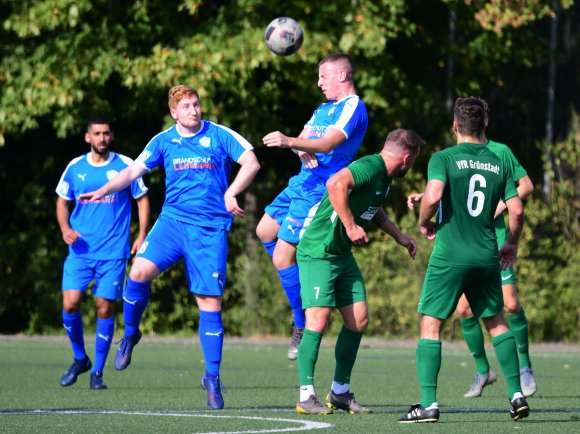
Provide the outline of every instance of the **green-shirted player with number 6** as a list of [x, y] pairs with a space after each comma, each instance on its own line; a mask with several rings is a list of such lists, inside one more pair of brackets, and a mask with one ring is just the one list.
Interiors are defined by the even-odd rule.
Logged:
[[[491, 336], [496, 355], [507, 382], [511, 418], [516, 421], [529, 415], [529, 408], [521, 389], [517, 348], [512, 332], [507, 328], [503, 314], [503, 299], [500, 270], [510, 267], [516, 259], [518, 242], [523, 228], [523, 207], [514, 182], [511, 167], [487, 148], [485, 134], [487, 118], [487, 103], [479, 98], [457, 98], [454, 110], [453, 130], [457, 137], [457, 145], [433, 154], [428, 164], [428, 183], [421, 202], [419, 228], [426, 239], [437, 239], [429, 262], [418, 307], [421, 334], [416, 353], [416, 366], [422, 397], [421, 403], [413, 405], [398, 421], [403, 423], [418, 422], [436, 422], [440, 419], [437, 401], [437, 379], [441, 363], [441, 346], [440, 333], [444, 323], [453, 313], [462, 294], [466, 296], [474, 316], [481, 318]], [[509, 232], [506, 241], [498, 252], [494, 223], [494, 217], [499, 200], [505, 201], [509, 215]], [[431, 220], [436, 215], [436, 221]]]
[[[365, 245], [369, 239], [363, 227], [371, 221], [388, 234], [400, 245], [406, 248], [414, 260], [417, 246], [413, 239], [403, 234], [388, 218], [382, 207], [387, 196], [393, 179], [403, 177], [412, 166], [424, 142], [414, 131], [398, 129], [390, 132], [380, 153], [360, 158], [331, 177], [326, 184], [327, 190], [314, 215], [305, 220], [305, 229], [297, 248], [302, 303], [306, 314], [306, 324], [304, 334], [298, 349], [298, 367], [300, 387], [300, 397], [295, 410], [300, 414], [331, 414], [334, 409], [341, 409], [351, 414], [370, 413], [370, 409], [359, 404], [350, 390], [350, 378], [362, 336], [368, 324], [368, 314], [364, 281], [352, 253], [352, 245]], [[339, 310], [344, 322], [336, 343], [335, 351], [336, 365], [334, 377], [325, 405], [319, 402], [314, 387], [314, 372], [322, 337], [334, 307]]]

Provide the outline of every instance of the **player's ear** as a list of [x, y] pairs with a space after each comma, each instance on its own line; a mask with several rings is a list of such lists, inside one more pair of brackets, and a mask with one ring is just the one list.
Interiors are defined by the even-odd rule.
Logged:
[[452, 130], [456, 135], [458, 132], [458, 127], [457, 122], [458, 121], [454, 120], [452, 126]]
[[85, 131], [85, 137], [84, 135], [85, 142], [90, 144], [90, 136], [88, 130], [86, 133]]

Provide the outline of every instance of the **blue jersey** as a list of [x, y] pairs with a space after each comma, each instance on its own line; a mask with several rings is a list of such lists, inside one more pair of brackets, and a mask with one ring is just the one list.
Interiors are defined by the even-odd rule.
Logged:
[[75, 207], [70, 217], [70, 226], [81, 235], [76, 242], [69, 246], [69, 255], [88, 259], [101, 260], [127, 259], [130, 255], [130, 248], [131, 196], [136, 199], [146, 194], [147, 190], [142, 178], [137, 179], [128, 187], [118, 192], [106, 196], [97, 202], [81, 201], [76, 199], [80, 194], [95, 191], [112, 179], [115, 175], [132, 163], [131, 159], [122, 155], [110, 152], [108, 160], [103, 163], [94, 163], [89, 153], [74, 159], [70, 162], [63, 173], [56, 189], [56, 193], [65, 200], [70, 201], [76, 200]]
[[237, 162], [246, 153], [253, 149], [252, 145], [237, 133], [229, 128], [207, 121], [202, 121], [201, 128], [196, 134], [187, 136], [181, 135], [175, 125], [152, 138], [135, 162], [148, 170], [161, 166], [165, 168], [166, 190], [162, 213], [176, 220], [200, 226], [229, 230], [233, 216], [225, 209], [224, 194], [229, 185], [232, 162]]
[[330, 177], [350, 163], [355, 157], [360, 147], [368, 125], [368, 120], [366, 106], [358, 96], [353, 95], [336, 102], [330, 101], [322, 104], [316, 109], [305, 127], [309, 129], [308, 139], [321, 139], [329, 127], [337, 129], [346, 135], [346, 140], [328, 153], [315, 153], [319, 165], [313, 169], [308, 168], [303, 164], [298, 176], [301, 183], [310, 184], [325, 184]]

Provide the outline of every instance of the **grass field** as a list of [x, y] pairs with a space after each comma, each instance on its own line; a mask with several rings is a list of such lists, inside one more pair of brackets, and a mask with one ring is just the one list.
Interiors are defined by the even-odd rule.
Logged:
[[[138, 433], [216, 433], [317, 432], [368, 433], [381, 432], [496, 433], [517, 432], [550, 434], [580, 432], [580, 353], [539, 349], [532, 353], [538, 384], [538, 394], [528, 400], [532, 411], [529, 418], [515, 424], [509, 417], [505, 381], [501, 377], [495, 385], [486, 388], [482, 397], [468, 400], [462, 397], [471, 382], [474, 369], [467, 350], [444, 345], [443, 364], [440, 374], [438, 400], [443, 411], [439, 424], [401, 425], [395, 421], [419, 396], [414, 363], [414, 349], [368, 345], [363, 341], [351, 385], [359, 401], [373, 409], [374, 414], [351, 416], [341, 412], [325, 417], [306, 417], [295, 414], [294, 407], [297, 397], [297, 364], [286, 359], [286, 346], [261, 342], [250, 344], [226, 341], [222, 377], [227, 389], [225, 410], [216, 412], [208, 410], [205, 393], [198, 385], [203, 372], [201, 350], [196, 340], [153, 342], [144, 339], [133, 352], [133, 364], [125, 371], [117, 373], [112, 366], [112, 356], [118, 347], [112, 348], [104, 378], [110, 389], [101, 391], [90, 391], [88, 374], [81, 375], [77, 384], [67, 388], [61, 388], [57, 382], [72, 360], [71, 352], [65, 340], [21, 339], [0, 339], [0, 432], [75, 433]], [[316, 371], [316, 385], [320, 398], [324, 398], [332, 379], [334, 364], [333, 347], [323, 346]], [[489, 350], [492, 367], [499, 371], [493, 352]], [[94, 347], [88, 346], [90, 356]]]

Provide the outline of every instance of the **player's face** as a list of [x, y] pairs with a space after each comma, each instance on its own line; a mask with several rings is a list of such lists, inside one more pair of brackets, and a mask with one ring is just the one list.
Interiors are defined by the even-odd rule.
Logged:
[[327, 62], [319, 67], [319, 72], [318, 85], [321, 89], [326, 98], [330, 101], [334, 101], [338, 100], [339, 87], [341, 83], [340, 78], [341, 71], [339, 71], [337, 63], [331, 62]]
[[109, 151], [109, 149], [114, 137], [109, 125], [105, 124], [92, 124], [89, 128], [85, 135], [85, 141], [90, 144], [91, 148], [96, 154], [101, 155], [106, 155]]
[[194, 95], [194, 96], [184, 98], [179, 102], [175, 108], [171, 108], [170, 112], [173, 118], [175, 119], [179, 126], [191, 131], [196, 132], [201, 127], [201, 106], [198, 97]]

